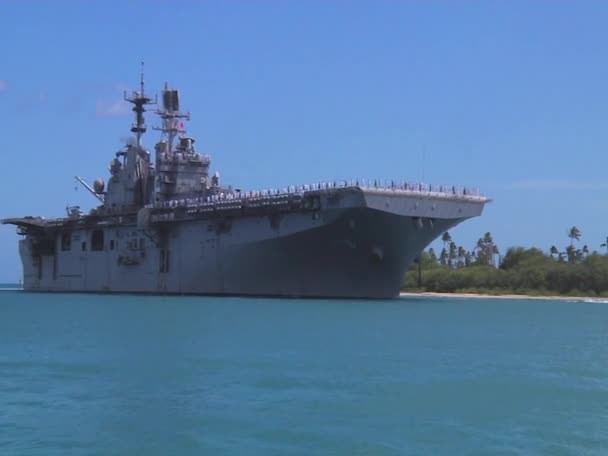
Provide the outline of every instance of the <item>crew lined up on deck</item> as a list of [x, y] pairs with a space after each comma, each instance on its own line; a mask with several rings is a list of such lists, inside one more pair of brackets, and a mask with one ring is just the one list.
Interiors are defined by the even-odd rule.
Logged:
[[357, 187], [367, 190], [374, 189], [429, 194], [466, 197], [481, 197], [479, 190], [462, 187], [443, 185], [434, 185], [430, 184], [387, 181], [383, 183], [377, 180], [372, 181], [364, 180], [344, 180], [336, 182], [309, 184], [285, 187], [280, 189], [267, 189], [255, 191], [237, 191], [233, 193], [221, 193], [204, 197], [189, 198], [159, 202], [146, 205], [147, 208], [169, 208], [183, 206], [194, 206], [222, 201], [226, 201], [261, 198], [272, 198], [281, 197], [293, 194], [300, 194], [307, 191], [322, 190], [329, 190], [335, 188]]

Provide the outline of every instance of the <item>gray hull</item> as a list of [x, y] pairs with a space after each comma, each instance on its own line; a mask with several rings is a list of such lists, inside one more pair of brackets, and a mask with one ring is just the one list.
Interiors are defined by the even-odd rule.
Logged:
[[[91, 226], [68, 225], [29, 234], [19, 244], [24, 268], [24, 288], [28, 291], [145, 293], [284, 296], [305, 297], [389, 298], [397, 296], [403, 284], [405, 271], [422, 249], [442, 233], [466, 219], [480, 214], [484, 202], [469, 198], [453, 198], [416, 195], [394, 192], [376, 192], [353, 188], [330, 192], [316, 192], [320, 206], [312, 209], [257, 209], [240, 213], [215, 211], [210, 215], [195, 214], [163, 223], [162, 213], [145, 224], [114, 224], [109, 220], [101, 220]], [[92, 249], [93, 231], [103, 231], [102, 248]], [[48, 240], [45, 248], [35, 245], [42, 232]], [[68, 232], [70, 241], [69, 249], [61, 242]]]
[[271, 289], [273, 294], [303, 297], [334, 297], [385, 298], [396, 297], [402, 287], [405, 271], [422, 249], [435, 237], [455, 222], [443, 223], [421, 235], [411, 217], [400, 216], [368, 209], [346, 211], [331, 223], [324, 226], [274, 240], [263, 241], [240, 247], [226, 247], [218, 268], [223, 272], [219, 287], [223, 292], [252, 295], [267, 294]]

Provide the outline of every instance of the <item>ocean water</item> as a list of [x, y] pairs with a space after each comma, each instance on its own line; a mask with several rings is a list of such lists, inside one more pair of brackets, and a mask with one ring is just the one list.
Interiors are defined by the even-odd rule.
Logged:
[[608, 455], [608, 303], [442, 298], [405, 298], [389, 301], [362, 301], [34, 294], [0, 291], [0, 455], [387, 455]]

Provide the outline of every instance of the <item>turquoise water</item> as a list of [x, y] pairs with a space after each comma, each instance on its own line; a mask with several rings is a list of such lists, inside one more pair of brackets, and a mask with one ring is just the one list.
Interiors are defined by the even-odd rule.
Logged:
[[498, 454], [604, 455], [608, 453], [608, 307], [606, 303], [408, 298], [391, 301], [330, 301], [228, 298], [55, 295], [2, 291], [0, 295], [0, 455], [320, 455], [475, 455]]

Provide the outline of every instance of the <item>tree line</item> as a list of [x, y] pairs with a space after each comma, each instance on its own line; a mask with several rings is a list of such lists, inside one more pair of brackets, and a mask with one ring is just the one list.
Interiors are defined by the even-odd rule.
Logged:
[[[608, 296], [608, 254], [601, 254], [596, 251], [591, 252], [587, 245], [580, 246], [581, 232], [575, 225], [567, 231], [569, 243], [561, 249], [551, 245], [547, 253], [538, 248], [511, 247], [502, 255], [490, 232], [484, 234], [470, 251], [455, 242], [449, 232], [444, 233], [441, 239], [443, 246], [438, 256], [433, 248], [423, 251], [417, 261], [406, 274], [404, 285], [406, 289], [435, 292], [474, 292], [496, 294], [518, 294]], [[608, 242], [600, 245], [608, 249]]]

